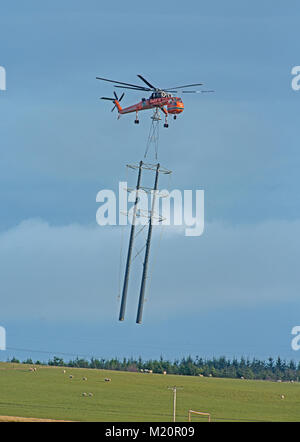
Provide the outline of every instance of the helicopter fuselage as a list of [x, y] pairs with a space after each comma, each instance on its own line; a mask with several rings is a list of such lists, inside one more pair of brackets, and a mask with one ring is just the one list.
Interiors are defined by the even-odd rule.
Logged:
[[147, 110], [155, 108], [160, 108], [164, 113], [171, 114], [175, 114], [173, 115], [180, 114], [184, 109], [184, 105], [181, 98], [172, 96], [169, 93], [168, 96], [159, 96], [160, 94], [156, 94], [159, 95], [153, 98], [153, 93], [148, 100], [144, 98], [138, 103], [132, 106], [122, 108], [116, 99], [115, 103], [118, 109], [119, 114], [125, 114], [135, 112], [139, 112], [143, 110]]

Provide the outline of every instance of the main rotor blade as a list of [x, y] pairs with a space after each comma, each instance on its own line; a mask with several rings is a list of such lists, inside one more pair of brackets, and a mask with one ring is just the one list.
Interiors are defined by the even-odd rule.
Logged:
[[113, 85], [118, 88], [129, 89], [141, 91], [151, 91], [153, 90], [149, 88], [139, 87], [140, 88], [132, 87], [123, 86]]
[[145, 83], [152, 89], [157, 89], [152, 85], [144, 78], [140, 75], [138, 74], [137, 76]]
[[200, 91], [182, 91], [182, 93], [207, 93], [216, 92], [213, 90], [204, 90]]
[[164, 89], [162, 90], [167, 91], [171, 91], [175, 89], [181, 89], [189, 87], [198, 86], [202, 86], [203, 84], [204, 83], [201, 83], [197, 84], [193, 84], [181, 86], [177, 86], [172, 88]]
[[120, 102], [122, 99], [124, 97], [125, 93], [123, 93], [118, 101]]
[[115, 91], [113, 92], [116, 99], [117, 101], [118, 99], [118, 97]]
[[112, 101], [115, 101], [115, 99], [113, 98], [101, 97], [100, 99]]
[[121, 82], [112, 80], [99, 77], [96, 77], [96, 79], [97, 79], [113, 83], [121, 84], [129, 86], [132, 86], [137, 88], [141, 88], [141, 86], [132, 84], [126, 83]]

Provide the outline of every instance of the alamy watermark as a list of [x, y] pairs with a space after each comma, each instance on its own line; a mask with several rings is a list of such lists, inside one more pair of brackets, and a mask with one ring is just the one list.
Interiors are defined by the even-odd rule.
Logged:
[[6, 331], [4, 327], [0, 326], [0, 352], [1, 350], [5, 351], [6, 349]]
[[[137, 189], [129, 190], [126, 182], [120, 182], [118, 195], [112, 190], [105, 189], [98, 192], [95, 200], [102, 205], [97, 209], [96, 218], [97, 222], [99, 226], [125, 225], [135, 223], [135, 225], [147, 225], [150, 216], [152, 225], [177, 226], [183, 226], [185, 236], [201, 236], [204, 230], [204, 190], [182, 190], [175, 189], [170, 192], [167, 190], [153, 191], [146, 191], [142, 189], [136, 190]], [[128, 203], [132, 203], [132, 205], [128, 210]]]
[[[294, 91], [299, 91], [300, 89], [300, 66], [294, 66], [291, 71], [292, 76], [293, 76], [291, 84], [291, 86]], [[292, 350], [296, 351], [300, 350], [300, 326], [294, 326], [292, 329], [291, 334], [294, 336], [291, 342], [291, 346]]]
[[291, 73], [293, 77], [291, 85], [293, 90], [295, 91], [299, 91], [300, 89], [300, 66], [295, 66], [294, 68], [293, 66]]
[[6, 71], [4, 67], [0, 66], [0, 91], [5, 91], [6, 89]]
[[296, 351], [300, 350], [300, 326], [294, 326], [291, 332], [292, 335], [294, 335], [294, 337], [291, 342], [291, 346], [294, 351]]

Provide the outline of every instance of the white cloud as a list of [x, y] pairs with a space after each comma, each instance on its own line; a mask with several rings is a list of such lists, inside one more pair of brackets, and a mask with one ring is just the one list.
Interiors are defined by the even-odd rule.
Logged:
[[[154, 239], [151, 251], [150, 290], [145, 310], [146, 317], [164, 318], [226, 307], [254, 307], [260, 304], [273, 303], [298, 299], [300, 278], [298, 268], [300, 257], [300, 222], [270, 221], [261, 224], [235, 227], [214, 223], [206, 225], [203, 236], [188, 238], [184, 236], [182, 229], [163, 227], [163, 240], [159, 242], [159, 227], [154, 228]], [[0, 234], [1, 298], [1, 320], [14, 318], [83, 319], [117, 319], [118, 313], [117, 295], [119, 282], [120, 228], [78, 225], [52, 226], [41, 220], [26, 220], [16, 227]], [[129, 316], [135, 316], [137, 304], [141, 270], [141, 266], [133, 266], [128, 307]], [[124, 231], [123, 253], [127, 247], [129, 231], [127, 226]]]

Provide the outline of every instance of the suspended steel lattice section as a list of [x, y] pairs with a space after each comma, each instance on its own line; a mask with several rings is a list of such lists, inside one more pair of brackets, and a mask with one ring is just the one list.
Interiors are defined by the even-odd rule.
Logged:
[[[158, 193], [158, 186], [159, 174], [170, 174], [170, 171], [162, 167], [159, 163], [155, 164], [151, 164], [140, 161], [139, 165], [126, 165], [130, 168], [138, 171], [137, 183], [135, 189], [135, 202], [133, 207], [129, 242], [124, 279], [119, 317], [120, 322], [124, 320], [126, 307], [129, 279], [132, 261], [138, 256], [139, 256], [145, 251], [142, 263], [143, 268], [141, 281], [139, 298], [136, 321], [140, 325], [142, 321], [143, 310], [145, 298], [146, 283], [147, 279], [149, 259], [154, 219], [158, 219], [158, 222], [162, 221], [161, 217], [155, 213], [156, 198]], [[151, 194], [152, 198], [150, 211], [141, 211], [138, 207], [140, 190]], [[134, 246], [134, 239], [146, 228], [148, 228], [146, 240], [142, 248], [133, 256]], [[143, 171], [155, 172], [154, 184], [153, 187], [146, 187], [141, 185]], [[137, 232], [137, 218], [141, 216], [147, 217], [147, 222]]]

